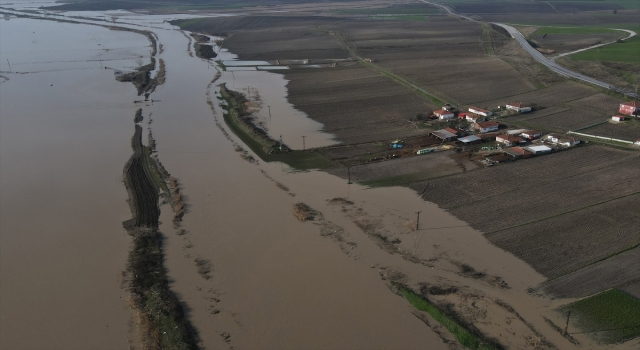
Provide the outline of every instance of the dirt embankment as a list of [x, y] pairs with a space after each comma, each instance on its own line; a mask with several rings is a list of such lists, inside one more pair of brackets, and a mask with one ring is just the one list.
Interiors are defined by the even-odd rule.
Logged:
[[161, 177], [158, 164], [151, 156], [152, 148], [142, 145], [142, 127], [136, 123], [135, 130], [131, 143], [134, 152], [124, 168], [124, 181], [129, 197], [130, 208], [133, 218], [122, 223], [133, 240], [133, 247], [129, 255], [126, 278], [131, 296], [130, 302], [137, 313], [137, 321], [136, 326], [140, 331], [144, 349], [197, 349], [198, 336], [186, 317], [179, 301], [169, 287], [164, 261], [162, 243], [162, 235], [158, 230], [160, 211], [159, 206], [160, 190], [167, 187]]
[[199, 43], [195, 43], [194, 45], [195, 51], [197, 56], [204, 59], [209, 59], [216, 58], [217, 56], [218, 55], [214, 52], [213, 47], [212, 45], [201, 44]]
[[275, 140], [271, 139], [267, 133], [262, 129], [258, 127], [253, 123], [247, 110], [247, 99], [240, 93], [227, 89], [224, 83], [220, 85], [220, 92], [222, 97], [227, 103], [227, 113], [225, 113], [226, 120], [233, 123], [252, 138], [254, 141], [259, 143], [265, 153], [269, 154], [278, 153], [287, 153], [292, 151], [287, 146]]
[[143, 95], [144, 94], [146, 98], [155, 90], [157, 86], [164, 84], [166, 72], [164, 62], [161, 58], [159, 61], [159, 67], [155, 77], [151, 79], [151, 72], [156, 69], [156, 61], [154, 57], [151, 57], [151, 61], [149, 64], [141, 66], [132, 72], [126, 73], [121, 73], [116, 75], [116, 80], [123, 82], [129, 82], [133, 83], [137, 90], [138, 96]]

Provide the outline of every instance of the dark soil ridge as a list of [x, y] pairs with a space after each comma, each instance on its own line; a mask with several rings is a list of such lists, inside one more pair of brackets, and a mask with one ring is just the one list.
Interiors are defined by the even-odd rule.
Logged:
[[155, 162], [151, 157], [151, 148], [142, 144], [142, 127], [136, 123], [131, 143], [133, 154], [124, 167], [124, 181], [129, 197], [130, 208], [133, 218], [122, 223], [133, 240], [133, 247], [129, 254], [127, 270], [131, 301], [137, 312], [145, 349], [156, 350], [164, 349], [187, 350], [198, 349], [198, 334], [188, 320], [181, 304], [169, 287], [162, 249], [162, 235], [158, 230], [160, 211], [159, 207], [160, 189], [166, 187]]
[[212, 45], [201, 44], [197, 42], [194, 45], [195, 50], [196, 54], [199, 58], [205, 59], [209, 59], [216, 58], [217, 54], [214, 52], [213, 47]]
[[122, 82], [132, 82], [136, 88], [138, 96], [145, 95], [146, 99], [153, 92], [154, 92], [157, 86], [164, 84], [166, 74], [164, 62], [161, 58], [160, 61], [158, 71], [155, 77], [151, 79], [151, 71], [155, 70], [156, 66], [156, 61], [154, 57], [151, 57], [151, 62], [148, 64], [140, 67], [132, 72], [116, 75], [116, 80]]

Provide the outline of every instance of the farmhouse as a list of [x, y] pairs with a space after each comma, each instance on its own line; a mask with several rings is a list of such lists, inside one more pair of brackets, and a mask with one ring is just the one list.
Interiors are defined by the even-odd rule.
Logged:
[[523, 149], [530, 152], [534, 155], [537, 155], [549, 153], [553, 150], [551, 148], [547, 146], [542, 145], [540, 146], [530, 146]]
[[437, 110], [432, 113], [436, 116], [441, 120], [451, 119], [454, 118], [454, 113], [450, 111], [442, 110]]
[[472, 123], [475, 123], [484, 121], [487, 119], [486, 117], [471, 113], [465, 112], [461, 112], [460, 114], [459, 112], [459, 117], [468, 121]]
[[482, 142], [482, 139], [479, 137], [475, 135], [471, 135], [469, 136], [458, 138], [458, 140], [457, 141], [464, 144], [464, 145], [477, 144]]
[[529, 130], [520, 134], [520, 136], [526, 139], [531, 140], [536, 139], [542, 136], [542, 134], [540, 131], [536, 130]]
[[580, 143], [580, 141], [572, 137], [562, 135], [554, 134], [550, 134], [546, 136], [546, 140], [551, 143], [554, 144], [567, 147], [571, 147], [576, 145]]
[[640, 103], [635, 101], [631, 102], [628, 102], [620, 104], [619, 111], [620, 114], [629, 115], [640, 115]]
[[516, 111], [519, 113], [523, 113], [532, 111], [530, 106], [527, 106], [519, 102], [512, 102], [506, 105], [506, 107], [507, 109]]
[[486, 117], [489, 116], [493, 115], [493, 113], [491, 111], [473, 106], [470, 106], [468, 110], [469, 112]]
[[446, 128], [444, 129], [443, 129], [431, 132], [430, 135], [439, 139], [443, 141], [448, 141], [455, 140], [458, 136], [460, 132], [460, 131], [457, 130], [452, 128]]
[[626, 116], [618, 114], [619, 115], [614, 115], [612, 118], [613, 121], [618, 122], [626, 120]]
[[495, 131], [497, 131], [499, 127], [499, 124], [494, 121], [486, 121], [484, 122], [478, 122], [473, 124], [473, 128], [481, 133], [485, 133]]
[[508, 146], [511, 146], [525, 142], [522, 138], [514, 135], [499, 135], [495, 138], [497, 142], [502, 143]]
[[504, 150], [505, 153], [510, 155], [516, 159], [524, 158], [528, 158], [532, 156], [534, 154], [533, 153], [527, 150], [520, 147], [512, 147]]

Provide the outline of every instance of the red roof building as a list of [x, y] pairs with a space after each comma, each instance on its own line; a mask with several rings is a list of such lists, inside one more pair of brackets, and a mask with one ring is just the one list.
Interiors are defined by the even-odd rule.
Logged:
[[479, 122], [474, 124], [473, 127], [477, 130], [482, 133], [485, 133], [493, 131], [497, 131], [499, 127], [498, 123], [494, 121], [488, 121], [484, 122]]
[[511, 146], [525, 142], [522, 138], [514, 135], [499, 135], [496, 137], [496, 141], [504, 144], [508, 146]]
[[639, 115], [640, 113], [640, 103], [635, 101], [631, 102], [628, 102], [620, 104], [619, 113], [626, 115]]

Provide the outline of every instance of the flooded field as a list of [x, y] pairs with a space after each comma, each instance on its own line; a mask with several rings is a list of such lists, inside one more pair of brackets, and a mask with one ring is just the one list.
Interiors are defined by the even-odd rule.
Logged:
[[[435, 296], [434, 300], [453, 302], [465, 318], [474, 319], [476, 328], [510, 348], [524, 348], [534, 336], [562, 345], [566, 338], [549, 330], [541, 314], [561, 323], [547, 302], [526, 292], [545, 278], [508, 253], [490, 244], [482, 234], [407, 188], [368, 189], [320, 171], [296, 172], [282, 164], [261, 162], [226, 126], [218, 97], [220, 83], [247, 96], [256, 124], [294, 149], [321, 147], [334, 144], [333, 136], [322, 132], [322, 125], [310, 119], [287, 101], [287, 81], [281, 74], [265, 71], [223, 71], [210, 62], [193, 56], [190, 37], [164, 21], [170, 17], [119, 14], [118, 25], [153, 31], [160, 48], [155, 58], [166, 65], [166, 79], [150, 96], [150, 101], [140, 103], [134, 85], [115, 81], [113, 68], [128, 71], [150, 62], [149, 40], [140, 34], [93, 26], [15, 18], [1, 22], [2, 52], [20, 65], [0, 67], [7, 80], [1, 84], [0, 143], [1, 238], [0, 347], [15, 349], [108, 349], [139, 345], [122, 274], [132, 242], [121, 224], [131, 218], [122, 169], [130, 158], [136, 109], [143, 108], [136, 129], [178, 185], [187, 210], [181, 221], [176, 221], [170, 205], [161, 202], [159, 224], [169, 285], [196, 331], [202, 348], [270, 349], [330, 348], [447, 349], [452, 337], [429, 316], [414, 309], [398, 292], [398, 284], [414, 288], [452, 286], [465, 293]], [[302, 202], [314, 210], [314, 219], [302, 222], [293, 215], [294, 204]], [[220, 60], [235, 60], [234, 54], [222, 49]], [[489, 312], [483, 316], [473, 309], [478, 305]], [[518, 336], [501, 339], [505, 329]], [[417, 213], [421, 213], [419, 230], [414, 227]], [[145, 136], [152, 132], [153, 148]]]

